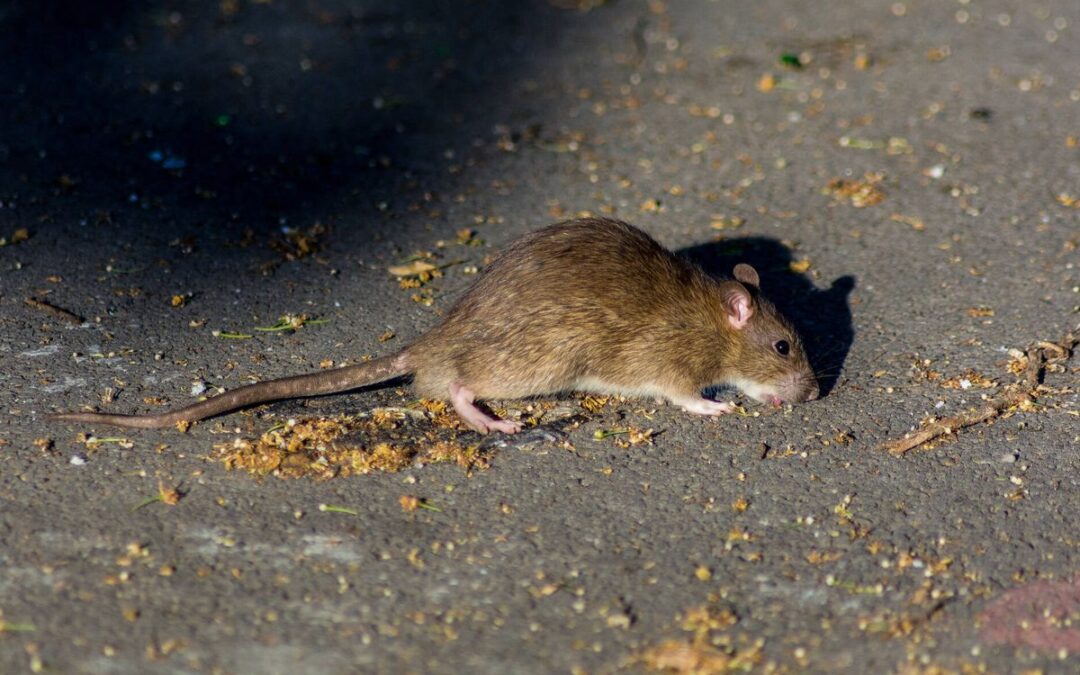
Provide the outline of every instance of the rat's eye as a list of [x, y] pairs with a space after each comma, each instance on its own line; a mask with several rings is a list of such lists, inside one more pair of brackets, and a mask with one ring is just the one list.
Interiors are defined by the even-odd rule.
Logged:
[[790, 351], [790, 346], [787, 340], [780, 340], [773, 344], [775, 349], [781, 356], [787, 356]]

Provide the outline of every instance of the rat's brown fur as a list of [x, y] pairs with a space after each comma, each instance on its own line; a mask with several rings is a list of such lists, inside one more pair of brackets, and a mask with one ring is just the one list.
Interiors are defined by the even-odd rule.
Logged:
[[[644, 232], [626, 223], [607, 219], [584, 219], [558, 224], [530, 233], [508, 246], [449, 312], [443, 322], [398, 354], [348, 368], [250, 385], [169, 413], [145, 417], [78, 413], [53, 416], [61, 420], [139, 427], [167, 426], [182, 420], [197, 420], [266, 401], [344, 391], [412, 373], [417, 394], [430, 398], [450, 398], [467, 422], [479, 431], [515, 431], [517, 425], [486, 418], [472, 407], [472, 399], [520, 398], [577, 390], [662, 397], [696, 412], [716, 415], [724, 406], [701, 398], [700, 390], [711, 385], [732, 384], [761, 400], [796, 402], [815, 398], [818, 386], [794, 329], [758, 292], [756, 271], [742, 264], [735, 271], [739, 280], [717, 281], [662, 247]], [[740, 298], [749, 318], [737, 329], [734, 307]], [[774, 347], [780, 339], [789, 342], [790, 352], [782, 357]]]

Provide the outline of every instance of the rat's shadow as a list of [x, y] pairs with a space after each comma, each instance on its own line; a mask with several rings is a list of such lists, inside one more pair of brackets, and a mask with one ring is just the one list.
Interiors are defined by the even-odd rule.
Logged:
[[848, 296], [855, 286], [855, 278], [847, 275], [836, 279], [828, 290], [818, 290], [805, 275], [791, 272], [792, 257], [789, 249], [776, 240], [763, 237], [748, 237], [723, 240], [682, 249], [678, 254], [692, 261], [714, 277], [731, 278], [734, 265], [747, 262], [758, 271], [761, 281], [761, 294], [769, 300], [793, 323], [803, 340], [810, 363], [818, 377], [822, 397], [828, 394], [835, 385], [853, 341], [854, 333]]

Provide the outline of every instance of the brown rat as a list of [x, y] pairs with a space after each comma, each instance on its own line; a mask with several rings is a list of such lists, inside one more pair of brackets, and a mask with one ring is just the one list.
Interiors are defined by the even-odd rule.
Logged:
[[354, 366], [249, 385], [173, 411], [154, 415], [67, 413], [51, 416], [56, 420], [140, 428], [168, 427], [182, 421], [195, 421], [264, 402], [347, 391], [411, 374], [416, 392], [424, 398], [449, 399], [466, 425], [481, 433], [520, 431], [520, 423], [493, 418], [474, 404], [475, 400], [523, 398], [572, 391], [659, 397], [696, 414], [716, 415], [731, 411], [734, 406], [701, 397], [703, 388], [730, 384], [755, 400], [775, 404], [814, 400], [819, 387], [794, 328], [759, 292], [759, 274], [749, 265], [736, 265], [733, 280], [716, 280], [664, 248], [642, 230], [620, 221], [591, 218], [560, 223], [529, 233], [509, 245], [457, 302], [440, 324], [398, 353]]

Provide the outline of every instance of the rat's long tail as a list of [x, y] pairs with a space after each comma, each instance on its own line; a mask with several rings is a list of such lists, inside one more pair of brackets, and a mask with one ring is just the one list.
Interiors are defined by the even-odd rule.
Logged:
[[386, 381], [410, 372], [407, 355], [403, 352], [352, 366], [321, 372], [282, 378], [248, 385], [172, 411], [151, 415], [136, 415], [93, 413], [64, 413], [49, 415], [49, 420], [95, 424], [105, 424], [129, 428], [159, 428], [172, 426], [180, 422], [193, 422], [254, 405], [278, 400], [338, 393]]

